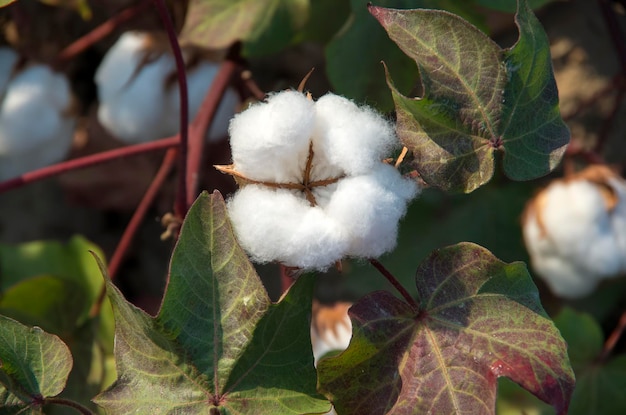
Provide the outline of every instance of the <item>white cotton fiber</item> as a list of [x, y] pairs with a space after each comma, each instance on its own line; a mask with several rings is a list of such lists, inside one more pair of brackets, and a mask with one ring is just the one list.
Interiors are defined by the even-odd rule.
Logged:
[[341, 165], [348, 174], [354, 175], [366, 173], [388, 155], [393, 148], [398, 145], [392, 125], [380, 115], [367, 107], [359, 107], [351, 101], [343, 97], [329, 93], [320, 98], [315, 105], [317, 115], [316, 122], [316, 136], [321, 146], [327, 149], [331, 164]]
[[602, 177], [602, 181], [588, 179], [588, 173], [584, 173], [579, 177], [554, 182], [540, 193], [529, 206], [524, 222], [524, 237], [531, 259], [532, 267], [546, 282], [557, 295], [568, 298], [576, 298], [584, 296], [592, 292], [600, 280], [617, 276], [626, 272], [626, 202], [624, 198], [626, 187], [623, 181], [611, 176]]
[[[255, 184], [244, 185], [230, 200], [228, 207], [235, 230], [242, 245], [256, 262], [278, 261], [288, 266], [324, 270], [345, 256], [375, 257], [391, 250], [395, 246], [399, 219], [405, 214], [407, 202], [417, 194], [415, 182], [403, 178], [396, 169], [382, 162], [385, 150], [394, 147], [393, 134], [379, 116], [369, 109], [360, 109], [350, 101], [329, 94], [316, 103], [300, 92], [286, 91], [271, 96], [267, 102], [257, 104], [235, 117], [230, 128], [234, 169]], [[305, 174], [310, 145], [314, 150], [310, 162], [311, 168], [307, 183]], [[285, 185], [309, 187], [305, 189], [275, 189]], [[320, 101], [326, 107], [322, 112], [316, 110]], [[352, 162], [355, 154], [359, 160]]]
[[[108, 51], [98, 69], [95, 77], [100, 103], [98, 114], [99, 121], [112, 135], [129, 144], [152, 141], [177, 134], [180, 130], [180, 102], [175, 59], [171, 52], [160, 50], [150, 50], [154, 41], [149, 33], [133, 31], [124, 33], [112, 48]], [[203, 60], [187, 69], [189, 108], [189, 122], [195, 117], [219, 69], [217, 64]], [[207, 134], [208, 140], [216, 140], [226, 135], [229, 121], [235, 113], [239, 101], [233, 89], [227, 89]], [[188, 54], [184, 52], [186, 59]]]
[[393, 249], [396, 243], [398, 223], [399, 219], [405, 214], [407, 202], [415, 196], [417, 187], [415, 183], [407, 179], [403, 179], [392, 166], [380, 163], [370, 174], [345, 178], [340, 182], [338, 187], [326, 209], [329, 216], [346, 229], [350, 233], [351, 244], [346, 254], [350, 256], [363, 257], [377, 257]]
[[240, 243], [256, 262], [265, 263], [278, 259], [286, 265], [295, 267], [324, 269], [339, 259], [346, 248], [347, 242], [335, 223], [327, 218], [321, 208], [311, 208], [306, 200], [294, 196], [291, 191], [279, 189], [275, 190], [256, 185], [248, 185], [239, 191], [229, 202], [228, 207], [232, 222]]
[[14, 69], [16, 64], [18, 60], [18, 56], [16, 52], [12, 49], [8, 47], [0, 47], [0, 96], [2, 96], [9, 81], [13, 74]]
[[43, 65], [33, 65], [16, 74], [9, 82], [0, 103], [0, 173], [2, 180], [7, 179], [61, 160], [65, 157], [71, 146], [75, 124], [75, 119], [70, 115], [71, 95], [69, 83], [64, 75], [55, 73], [48, 67]]
[[145, 44], [149, 41], [149, 37], [148, 33], [134, 31], [130, 31], [122, 34], [118, 40], [107, 52], [97, 70], [94, 79], [98, 87], [98, 96], [101, 102], [105, 102], [115, 98], [124, 92], [124, 89], [130, 84], [131, 80], [136, 74], [136, 69], [144, 58], [143, 49]]
[[287, 91], [270, 96], [266, 102], [254, 104], [245, 111], [237, 115], [231, 122], [229, 132], [233, 161], [240, 173], [257, 180], [283, 182], [301, 180], [315, 121], [314, 103], [299, 92], [293, 91]]
[[[174, 62], [166, 54], [161, 56], [147, 64], [125, 85], [115, 93], [114, 91], [108, 91], [109, 86], [105, 84], [99, 85], [99, 90], [105, 90], [101, 96], [109, 96], [108, 100], [101, 100], [98, 112], [98, 118], [101, 124], [116, 137], [125, 142], [131, 144], [146, 142], [172, 135], [172, 127], [161, 121], [167, 118], [166, 98], [164, 80], [175, 68]], [[122, 70], [125, 74], [128, 69]]]

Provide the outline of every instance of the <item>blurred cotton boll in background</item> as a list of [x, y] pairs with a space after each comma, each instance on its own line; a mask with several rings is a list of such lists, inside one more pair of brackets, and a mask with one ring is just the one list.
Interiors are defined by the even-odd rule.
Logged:
[[13, 71], [18, 56], [5, 49], [0, 51], [0, 86], [5, 86], [0, 92], [0, 173], [0, 179], [5, 180], [22, 174], [63, 160], [71, 148], [76, 121], [72, 113], [72, 96], [69, 83], [65, 75], [53, 72], [49, 67], [42, 65], [30, 65], [19, 71]]
[[[180, 129], [180, 106], [175, 59], [169, 48], [169, 44], [159, 36], [150, 33], [133, 31], [124, 33], [105, 56], [98, 69], [95, 76], [100, 104], [98, 111], [98, 120], [113, 135], [125, 143], [132, 144], [147, 142], [177, 134]], [[190, 122], [198, 111], [219, 69], [219, 65], [207, 60], [196, 51], [183, 49], [183, 55], [186, 62], [189, 102]], [[219, 106], [207, 135], [209, 140], [216, 140], [227, 136], [228, 124], [239, 104], [237, 94], [231, 89], [227, 89]]]
[[350, 342], [352, 334], [352, 326], [351, 321], [348, 315], [348, 311], [352, 304], [345, 302], [341, 302], [330, 305], [325, 305], [314, 300], [311, 327], [311, 339], [314, 358], [314, 363], [316, 366], [320, 359], [329, 353], [334, 352], [340, 352], [346, 349]]
[[[322, 304], [314, 300], [313, 304], [311, 324], [311, 340], [314, 359], [314, 363], [316, 367], [320, 359], [331, 353], [339, 353], [345, 350], [349, 345], [352, 335], [352, 326], [351, 321], [348, 315], [348, 311], [352, 304], [345, 302], [340, 302], [330, 305]], [[333, 407], [327, 414], [332, 415], [336, 414]]]
[[616, 277], [626, 273], [626, 182], [607, 167], [602, 165], [593, 165], [576, 174], [561, 180], [555, 180], [528, 203], [523, 219], [523, 230], [526, 246], [530, 255], [532, 267], [546, 282], [556, 295], [566, 298], [578, 298], [590, 294], [601, 280]]

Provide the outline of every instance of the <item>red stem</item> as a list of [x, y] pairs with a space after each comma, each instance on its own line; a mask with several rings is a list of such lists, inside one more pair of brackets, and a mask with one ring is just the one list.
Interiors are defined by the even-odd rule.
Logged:
[[291, 275], [290, 270], [290, 269], [282, 264], [280, 264], [279, 268], [280, 268], [281, 290], [282, 294], [286, 293], [293, 284], [295, 280], [294, 279]]
[[187, 186], [187, 198], [186, 203], [187, 209], [192, 205], [198, 193], [199, 173], [201, 169], [202, 157], [204, 153], [204, 148], [206, 132], [212, 122], [217, 109], [232, 76], [236, 70], [238, 65], [231, 60], [227, 60], [222, 63], [219, 71], [215, 77], [207, 94], [197, 114], [190, 127], [188, 148], [187, 169], [185, 173]]
[[415, 311], [419, 311], [420, 307], [417, 303], [409, 293], [402, 285], [378, 260], [374, 259], [370, 259], [369, 262], [385, 277], [404, 298], [407, 302]]
[[59, 53], [53, 66], [57, 67], [65, 62], [70, 60], [90, 47], [94, 44], [100, 41], [109, 35], [118, 27], [123, 23], [127, 22], [146, 10], [153, 0], [145, 0], [140, 3], [123, 10], [94, 29], [67, 46]]
[[599, 358], [600, 361], [604, 361], [610, 356], [619, 340], [626, 329], [626, 311], [624, 311], [621, 316], [616, 327], [611, 334], [605, 343], [601, 356]]
[[0, 182], [0, 193], [34, 182], [55, 176], [70, 171], [88, 167], [125, 157], [164, 149], [177, 146], [179, 143], [179, 136], [170, 137], [151, 142], [134, 145], [103, 152], [88, 156], [70, 160], [29, 172], [24, 174], [19, 177]]
[[166, 153], [159, 169], [139, 204], [133, 214], [112, 256], [109, 264], [108, 271], [110, 278], [113, 280], [133, 238], [146, 213], [156, 197], [163, 183], [167, 178], [173, 167], [177, 156], [177, 149], [171, 148]]
[[[113, 281], [122, 262], [135, 235], [149, 208], [158, 194], [158, 192], [174, 166], [177, 156], [177, 148], [170, 148], [166, 153], [160, 167], [133, 214], [113, 254], [109, 263], [108, 270], [109, 278]], [[94, 317], [99, 314], [104, 299], [106, 294], [106, 286], [103, 286], [98, 298], [94, 304], [90, 312], [90, 316]]]
[[167, 33], [171, 48], [176, 61], [177, 77], [179, 85], [180, 109], [180, 120], [179, 173], [178, 189], [174, 209], [177, 216], [181, 218], [185, 216], [189, 206], [187, 204], [188, 196], [187, 181], [185, 172], [187, 171], [188, 143], [189, 116], [188, 105], [188, 93], [187, 80], [185, 70], [185, 64], [181, 49], [177, 39], [177, 34], [169, 12], [165, 4], [164, 0], [152, 0], [158, 12], [163, 25]]

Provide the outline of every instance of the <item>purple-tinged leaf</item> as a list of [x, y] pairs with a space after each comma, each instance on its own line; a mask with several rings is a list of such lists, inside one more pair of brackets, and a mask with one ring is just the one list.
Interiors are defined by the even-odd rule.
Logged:
[[0, 315], [0, 414], [40, 413], [44, 398], [53, 397], [61, 393], [65, 386], [72, 366], [72, 357], [68, 348], [57, 336], [44, 332], [40, 327], [29, 327], [7, 317]]
[[416, 99], [405, 97], [393, 85], [391, 79], [387, 76], [397, 112], [397, 131], [401, 140], [413, 153], [415, 167], [427, 183], [449, 190], [470, 192], [489, 181], [494, 173], [494, 151], [504, 151], [504, 170], [507, 176], [515, 180], [529, 180], [546, 174], [555, 168], [562, 156], [569, 139], [569, 131], [559, 115], [557, 92], [551, 65], [548, 40], [541, 26], [524, 0], [520, 0], [516, 21], [520, 31], [518, 42], [510, 49], [503, 50], [481, 31], [456, 15], [436, 10], [397, 10], [370, 6], [370, 12], [386, 30], [390, 38], [418, 65], [423, 85], [423, 97]]
[[505, 375], [554, 407], [561, 414], [566, 413], [574, 385], [574, 376], [567, 357], [566, 345], [559, 333], [540, 305], [537, 291], [523, 263], [505, 264], [482, 247], [469, 243], [460, 244], [439, 250], [430, 255], [418, 269], [416, 278], [420, 310], [413, 310], [401, 300], [382, 292], [373, 293], [356, 303], [350, 311], [353, 327], [353, 339], [347, 350], [339, 356], [323, 360], [318, 365], [320, 389], [333, 401], [339, 414], [359, 414], [367, 408], [367, 414], [495, 414], [496, 378]]

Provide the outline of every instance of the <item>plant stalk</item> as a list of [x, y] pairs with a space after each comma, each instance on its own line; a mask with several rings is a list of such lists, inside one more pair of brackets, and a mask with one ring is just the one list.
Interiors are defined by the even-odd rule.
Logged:
[[177, 34], [171, 17], [164, 0], [153, 0], [163, 25], [167, 33], [172, 51], [175, 58], [177, 75], [179, 88], [180, 110], [180, 129], [179, 134], [180, 138], [179, 151], [179, 172], [178, 189], [174, 209], [176, 215], [180, 218], [184, 217], [188, 209], [187, 203], [188, 197], [187, 180], [185, 172], [187, 171], [189, 118], [188, 99], [188, 90], [185, 64], [181, 49], [177, 39]]
[[378, 260], [372, 258], [368, 261], [394, 286], [394, 287], [402, 296], [411, 307], [417, 312], [420, 308], [417, 303], [409, 293], [395, 277], [392, 273], [385, 268]]
[[59, 175], [66, 172], [89, 167], [121, 158], [179, 146], [179, 136], [170, 137], [151, 142], [127, 146], [59, 163], [29, 172], [15, 178], [0, 183], [0, 193], [38, 181]]

